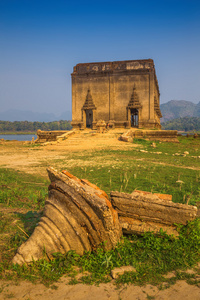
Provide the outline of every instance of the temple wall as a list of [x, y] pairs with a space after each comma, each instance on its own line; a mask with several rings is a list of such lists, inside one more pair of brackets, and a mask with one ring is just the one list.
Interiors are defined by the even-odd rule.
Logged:
[[73, 112], [72, 113], [73, 116], [72, 121], [77, 120], [81, 120], [82, 118], [82, 110], [81, 110], [85, 102], [85, 101], [87, 94], [89, 88], [90, 90], [94, 105], [98, 108], [96, 111], [96, 118], [99, 119], [109, 120], [109, 81], [108, 77], [100, 76], [92, 76], [90, 77], [78, 77], [74, 79], [73, 79], [75, 83], [76, 87], [76, 91], [75, 89], [72, 102], [75, 98], [76, 105]]
[[155, 73], [154, 65], [152, 60], [143, 60], [139, 61], [125, 61], [119, 62], [97, 63], [79, 64], [74, 67], [74, 71], [72, 74], [72, 123], [82, 122], [82, 127], [85, 121], [84, 116], [85, 111], [82, 110], [84, 104], [86, 100], [87, 93], [89, 88], [93, 103], [96, 109], [93, 112], [93, 121], [103, 120], [107, 122], [114, 119], [119, 126], [121, 121], [122, 126], [128, 126], [125, 122], [130, 121], [130, 115], [128, 118], [127, 107], [131, 99], [134, 86], [138, 97], [138, 99], [141, 106], [139, 109], [139, 119], [140, 125], [139, 127], [152, 128], [156, 127], [155, 123], [159, 123], [159, 116], [155, 113], [154, 106], [154, 96], [159, 100], [159, 94], [157, 81]]
[[117, 121], [123, 120], [127, 120], [127, 110], [126, 108], [131, 98], [131, 95], [133, 91], [133, 88], [135, 85], [138, 96], [140, 102], [142, 106], [141, 111], [141, 117], [144, 121], [149, 119], [149, 75], [147, 74], [145, 75], [130, 75], [114, 76], [114, 119]]

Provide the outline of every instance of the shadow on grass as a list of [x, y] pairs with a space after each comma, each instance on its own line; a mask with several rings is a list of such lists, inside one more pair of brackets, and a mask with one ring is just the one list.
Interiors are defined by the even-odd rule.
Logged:
[[24, 229], [28, 236], [30, 236], [33, 232], [35, 228], [38, 224], [43, 214], [43, 211], [29, 211], [26, 213], [22, 213], [16, 212], [15, 214], [20, 218], [24, 225]]

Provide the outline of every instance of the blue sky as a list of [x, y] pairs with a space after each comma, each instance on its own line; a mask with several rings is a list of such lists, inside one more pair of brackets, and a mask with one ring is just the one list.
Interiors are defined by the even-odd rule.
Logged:
[[45, 112], [58, 114], [71, 109], [71, 75], [74, 65], [85, 62], [142, 59], [150, 58], [154, 59], [161, 95], [161, 104], [173, 99], [180, 100], [188, 100], [198, 104], [200, 99], [200, 1], [190, 0], [161, 0], [103, 1], [66, 1], [60, 0], [54, 1], [38, 0], [0, 0], [0, 100], [1, 104], [0, 111], [9, 109], [30, 110], [37, 112]]

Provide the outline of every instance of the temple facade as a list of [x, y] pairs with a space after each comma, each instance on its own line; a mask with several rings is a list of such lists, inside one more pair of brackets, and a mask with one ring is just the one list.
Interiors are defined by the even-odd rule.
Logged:
[[160, 109], [160, 96], [158, 83], [156, 75], [154, 63], [151, 58], [146, 60], [136, 60], [94, 63], [83, 63], [75, 65], [72, 75], [72, 123], [73, 128], [78, 128], [83, 129], [87, 127], [92, 129], [96, 129], [97, 123], [102, 120], [106, 122], [107, 126], [111, 125], [115, 127], [132, 128], [130, 127], [152, 129], [156, 128], [161, 129], [160, 118], [162, 117]]

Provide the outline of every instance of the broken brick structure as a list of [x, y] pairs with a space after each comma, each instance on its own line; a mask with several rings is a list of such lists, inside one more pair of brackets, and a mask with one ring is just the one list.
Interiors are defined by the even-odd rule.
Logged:
[[95, 129], [97, 122], [103, 120], [109, 127], [109, 123], [114, 127], [130, 128], [133, 127], [137, 128], [160, 129], [161, 127], [160, 123], [161, 113], [159, 96], [160, 96], [158, 83], [156, 75], [154, 63], [151, 58], [146, 60], [137, 60], [91, 63], [80, 63], [75, 66], [72, 75], [72, 123], [73, 128], [83, 129], [87, 127]]

